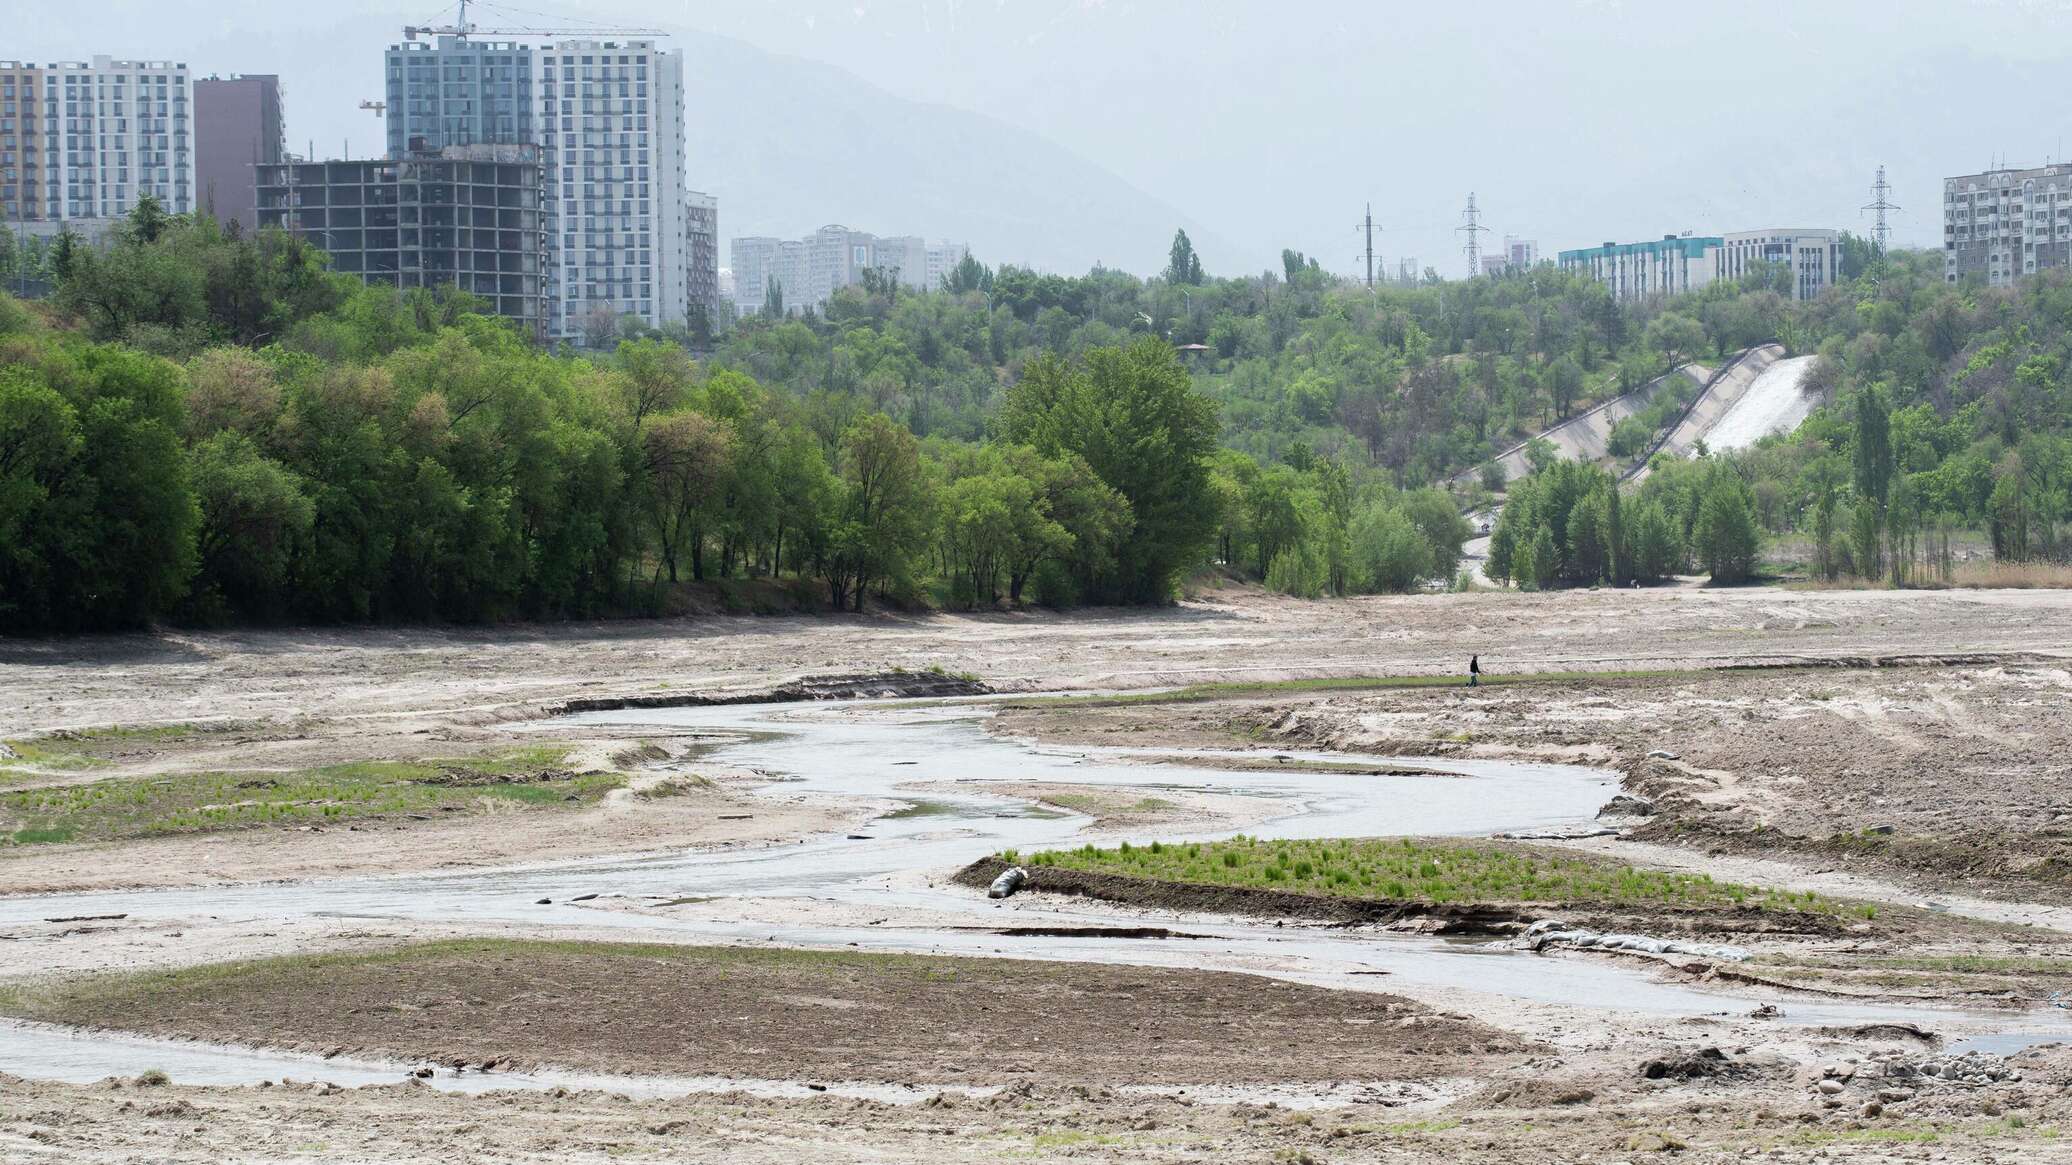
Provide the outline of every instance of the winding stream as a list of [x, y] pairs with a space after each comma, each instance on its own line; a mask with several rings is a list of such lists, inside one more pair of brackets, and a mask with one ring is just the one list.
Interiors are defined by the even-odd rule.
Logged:
[[[0, 926], [57, 917], [125, 913], [131, 920], [168, 921], [205, 916], [288, 920], [314, 917], [618, 930], [668, 940], [1067, 960], [1239, 970], [1327, 986], [1375, 991], [1425, 985], [1465, 990], [1498, 1008], [1511, 1001], [1677, 1017], [1746, 1013], [1756, 997], [1656, 981], [1638, 966], [1594, 958], [1533, 956], [1495, 944], [1229, 920], [1183, 925], [1190, 938], [1151, 940], [1094, 934], [1053, 937], [1001, 934], [994, 927], [1097, 927], [1117, 920], [1099, 908], [989, 901], [970, 889], [934, 884], [969, 861], [1004, 848], [1034, 849], [1078, 844], [1093, 823], [1082, 815], [1032, 811], [1028, 803], [985, 790], [990, 782], [1050, 782], [1207, 791], [1266, 799], [1267, 817], [1244, 831], [1260, 837], [1476, 835], [1584, 824], [1617, 788], [1612, 773], [1573, 766], [1419, 759], [1416, 766], [1457, 775], [1360, 776], [1299, 770], [1239, 771], [1202, 764], [1217, 753], [1158, 750], [1155, 765], [1125, 749], [1052, 748], [986, 734], [983, 703], [861, 703], [625, 710], [571, 718], [578, 722], [710, 734], [706, 757], [783, 776], [766, 793], [863, 798], [921, 807], [878, 817], [858, 835], [749, 849], [655, 854], [517, 868], [189, 889], [0, 898]], [[396, 1067], [0, 1023], [0, 1071], [31, 1077], [89, 1080], [158, 1063], [183, 1081], [229, 1083], [315, 1075], [352, 1083], [397, 1079]], [[1906, 1007], [1791, 1001], [1787, 1020], [1806, 1025], [1925, 1020], [1945, 1029], [2006, 1031], [2012, 1017]], [[681, 908], [667, 916], [619, 908], [641, 898], [739, 899], [731, 916], [700, 918]], [[557, 1075], [446, 1078], [440, 1087], [491, 1078], [504, 1087], [605, 1080]], [[1292, 759], [1387, 764], [1386, 758], [1291, 752]], [[874, 926], [889, 912], [950, 921]], [[677, 1094], [702, 1082], [668, 1081]]]

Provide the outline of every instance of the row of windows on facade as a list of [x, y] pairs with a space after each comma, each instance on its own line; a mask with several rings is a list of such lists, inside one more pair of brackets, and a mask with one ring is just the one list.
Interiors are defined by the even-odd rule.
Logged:
[[[97, 80], [103, 89], [120, 90], [132, 79], [126, 74], [85, 76], [66, 74], [62, 77], [64, 87], [69, 90], [89, 86]], [[137, 88], [155, 88], [161, 90], [172, 88], [175, 80], [184, 85], [186, 76], [182, 74], [168, 74], [140, 75], [135, 78]], [[45, 74], [45, 87], [47, 91], [59, 87], [58, 75]], [[11, 75], [0, 88], [0, 92], [13, 91], [14, 79]], [[34, 89], [34, 80], [23, 79], [22, 89]]]
[[[74, 116], [89, 120], [97, 113], [104, 117], [131, 113], [164, 117], [178, 115], [184, 117], [183, 102], [141, 95], [134, 100], [118, 97], [93, 102], [43, 103], [43, 116], [46, 121], [55, 120], [59, 106], [73, 111]], [[17, 113], [17, 102], [0, 98], [0, 114], [13, 115]], [[20, 102], [32, 116], [35, 107], [34, 102]]]
[[[517, 118], [526, 107], [515, 101], [487, 101], [478, 109], [475, 100], [477, 94], [422, 98], [405, 103], [395, 103], [412, 121], [440, 117], [448, 119], [491, 116], [508, 120]], [[614, 117], [625, 123], [627, 129], [637, 120], [645, 128], [646, 100], [644, 95], [638, 98], [620, 98], [620, 109], [608, 109], [609, 97], [579, 103], [565, 100], [544, 102], [541, 111], [546, 123], [551, 124], [555, 114], [559, 113], [566, 124], [575, 114], [582, 114], [584, 130], [611, 129]]]

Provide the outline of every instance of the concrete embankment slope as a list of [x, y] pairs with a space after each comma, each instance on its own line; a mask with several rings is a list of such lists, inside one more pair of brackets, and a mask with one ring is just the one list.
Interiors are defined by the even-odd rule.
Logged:
[[1653, 448], [1626, 481], [1637, 484], [1649, 475], [1649, 463], [1657, 453], [1666, 453], [1679, 457], [1689, 456], [1699, 442], [1735, 408], [1763, 374], [1784, 355], [1783, 346], [1772, 343], [1746, 350], [1715, 375], [1709, 384], [1662, 441]]
[[[1538, 435], [1550, 442], [1561, 459], [1597, 462], [1609, 457], [1609, 438], [1615, 425], [1647, 407], [1668, 387], [1678, 383], [1701, 386], [1714, 374], [1698, 364], [1686, 364], [1626, 394], [1612, 398]], [[1492, 460], [1503, 468], [1506, 482], [1526, 476], [1531, 471], [1525, 453], [1529, 441], [1510, 448]], [[1453, 484], [1463, 484], [1481, 474], [1481, 465], [1453, 476]]]
[[1803, 392], [1801, 386], [1818, 357], [1810, 355], [1781, 359], [1770, 365], [1750, 386], [1739, 402], [1723, 415], [1706, 436], [1707, 445], [1716, 452], [1750, 447], [1771, 433], [1794, 431], [1807, 417], [1818, 403], [1818, 399]]

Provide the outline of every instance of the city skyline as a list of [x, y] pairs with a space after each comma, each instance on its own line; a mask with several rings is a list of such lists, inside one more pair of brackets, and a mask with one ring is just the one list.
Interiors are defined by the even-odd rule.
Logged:
[[[570, 20], [655, 25], [693, 58], [730, 57], [722, 78], [691, 77], [690, 183], [732, 206], [723, 237], [800, 234], [828, 222], [892, 222], [891, 201], [924, 202], [935, 179], [918, 133], [960, 132], [1043, 144], [1108, 175], [1064, 202], [1041, 231], [1026, 216], [959, 206], [970, 227], [935, 213], [915, 217], [971, 242], [983, 259], [1072, 272], [1097, 262], [1149, 274], [1175, 225], [1188, 228], [1212, 273], [1239, 274], [1276, 266], [1281, 246], [1304, 251], [1340, 274], [1358, 270], [1353, 225], [1365, 200], [1374, 199], [1381, 266], [1392, 271], [1405, 255], [1445, 272], [1458, 269], [1457, 206], [1466, 189], [1480, 190], [1489, 226], [1556, 250], [1686, 230], [1714, 233], [1758, 222], [1815, 223], [1868, 234], [1864, 205], [1878, 165], [1890, 167], [1895, 246], [1939, 244], [1941, 180], [1994, 165], [2038, 166], [2061, 156], [2061, 126], [2072, 105], [2047, 79], [2047, 44], [2072, 23], [2062, 9], [1919, 6], [1855, 49], [1867, 6], [1851, 1], [1808, 13], [1778, 5], [1616, 15], [1599, 5], [1497, 6], [1492, 19], [1536, 44], [1503, 71], [1475, 61], [1465, 76], [1413, 84], [1426, 70], [1408, 63], [1350, 75], [1338, 60], [1301, 58], [1323, 43], [1362, 40], [1378, 18], [1352, 5], [1322, 4], [1307, 20], [1274, 22], [1251, 5], [1200, 5], [1187, 72], [1158, 57], [1134, 72], [1100, 67], [1140, 48], [1177, 9], [1166, 4], [1072, 8], [1049, 22], [1028, 11], [919, 4], [801, 5], [702, 12], [626, 0]], [[81, 46], [75, 32], [43, 13], [29, 12], [10, 55], [67, 60], [95, 47], [129, 56], [183, 55], [195, 74], [278, 71], [291, 95], [289, 148], [322, 156], [377, 153], [381, 124], [356, 106], [380, 95], [379, 77], [337, 45], [385, 43], [423, 11], [361, 2], [309, 38], [276, 39], [277, 15], [244, 0], [209, 7], [209, 19], [169, 21], [153, 7], [115, 0], [122, 43]], [[1986, 79], [2037, 93], [1987, 134], [1926, 94]], [[742, 70], [785, 70], [773, 92], [804, 157], [773, 160], [775, 120], [722, 95], [741, 91]], [[1686, 86], [1650, 46], [1690, 43], [1732, 62], [1731, 81]], [[1411, 56], [1474, 35], [1445, 13], [1401, 13], [1395, 35]], [[1306, 60], [1256, 101], [1208, 88], [1224, 67]], [[845, 135], [858, 145], [842, 180], [815, 180], [810, 154]], [[885, 103], [867, 124], [811, 125], [797, 113], [845, 111], [866, 91]], [[1632, 55], [1610, 73], [1581, 47], [1614, 23]], [[1066, 54], [1103, 81], [1034, 90]], [[1558, 110], [1535, 96], [1551, 85], [1569, 94]], [[889, 163], [883, 173], [857, 169], [875, 154]], [[1103, 234], [1102, 218], [1137, 224]]]

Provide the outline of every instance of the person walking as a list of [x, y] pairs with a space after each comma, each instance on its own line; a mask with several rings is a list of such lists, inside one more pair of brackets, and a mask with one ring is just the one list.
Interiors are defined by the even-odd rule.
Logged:
[[1468, 669], [1469, 677], [1468, 686], [1472, 687], [1479, 686], [1479, 655], [1472, 655]]

